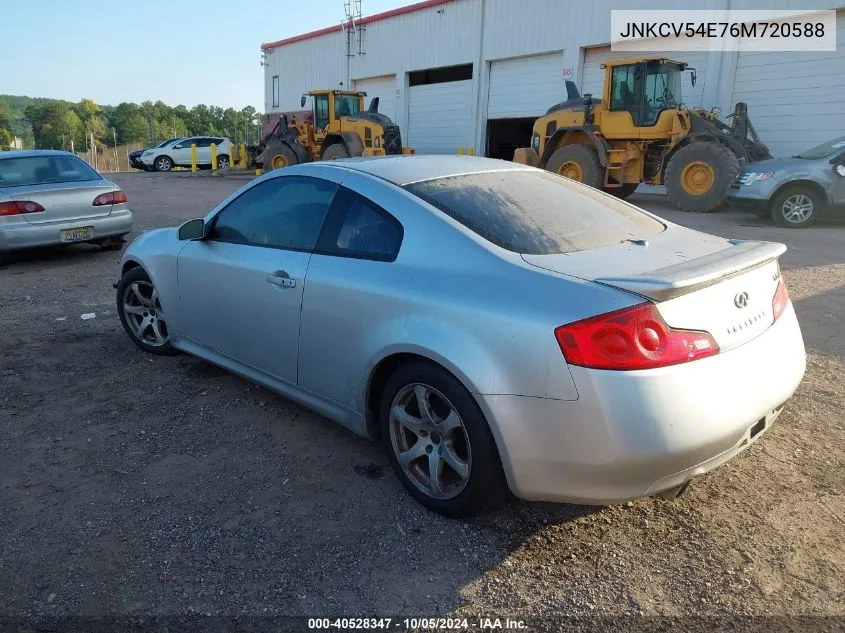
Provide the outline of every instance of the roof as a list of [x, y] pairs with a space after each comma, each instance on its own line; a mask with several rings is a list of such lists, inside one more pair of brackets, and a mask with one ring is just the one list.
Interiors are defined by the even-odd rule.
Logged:
[[75, 156], [70, 152], [59, 150], [49, 150], [33, 149], [31, 150], [22, 150], [6, 151], [0, 152], [0, 159], [6, 159], [23, 158], [47, 155], [60, 155]]
[[340, 159], [328, 162], [313, 163], [319, 165], [346, 168], [375, 176], [401, 186], [415, 182], [482, 172], [531, 170], [532, 168], [508, 161], [478, 157], [451, 155], [412, 155], [408, 156], [396, 156]]
[[[364, 25], [391, 18], [396, 16], [424, 10], [433, 7], [451, 2], [454, 0], [424, 0], [420, 2], [384, 12], [364, 17], [357, 21], [357, 25]], [[341, 32], [351, 27], [353, 23], [349, 22], [336, 25], [280, 40], [262, 44], [261, 49], [265, 51], [280, 47], [297, 42], [337, 32]]]

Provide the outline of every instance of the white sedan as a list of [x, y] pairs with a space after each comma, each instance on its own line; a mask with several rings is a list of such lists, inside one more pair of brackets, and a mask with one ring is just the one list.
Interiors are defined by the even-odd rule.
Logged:
[[783, 244], [733, 241], [680, 227], [597, 190], [544, 171], [500, 161], [468, 157], [410, 156], [311, 163], [277, 170], [247, 184], [204, 216], [176, 228], [146, 232], [127, 248], [117, 289], [117, 309], [128, 336], [143, 350], [154, 353], [188, 352], [238, 373], [323, 414], [359, 434], [381, 440], [398, 477], [418, 502], [449, 516], [464, 515], [501, 498], [505, 488], [526, 499], [606, 504], [659, 493], [676, 494], [691, 480], [740, 453], [767, 432], [804, 376], [805, 354], [801, 332], [778, 265]]
[[228, 138], [208, 136], [196, 136], [187, 138], [175, 139], [161, 146], [146, 150], [142, 153], [139, 160], [144, 165], [157, 171], [166, 172], [177, 166], [189, 168], [192, 164], [192, 145], [196, 145], [197, 159], [197, 165], [206, 167], [212, 165], [212, 143], [216, 146], [218, 169], [225, 169], [229, 167], [232, 153], [232, 144]]

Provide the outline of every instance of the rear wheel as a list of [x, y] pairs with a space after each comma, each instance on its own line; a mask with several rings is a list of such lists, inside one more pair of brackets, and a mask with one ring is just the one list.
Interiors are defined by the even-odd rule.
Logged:
[[558, 149], [553, 153], [546, 165], [546, 170], [596, 188], [602, 188], [604, 172], [595, 149], [582, 145], [569, 145]]
[[814, 224], [821, 211], [821, 198], [817, 192], [807, 186], [788, 187], [776, 195], [772, 202], [771, 211], [772, 218], [779, 226], [787, 228], [805, 228]]
[[669, 161], [665, 174], [665, 184], [668, 197], [674, 205], [683, 210], [697, 212], [710, 212], [723, 203], [731, 183], [735, 180], [740, 169], [739, 161], [730, 149], [723, 145], [713, 142], [693, 142], [677, 151]]
[[294, 165], [298, 163], [297, 156], [291, 147], [284, 143], [280, 142], [271, 142], [264, 150], [263, 169], [265, 172]]
[[156, 158], [154, 162], [154, 167], [156, 171], [166, 172], [170, 171], [173, 167], [173, 162], [169, 157], [165, 156], [161, 156]]
[[420, 503], [431, 510], [449, 517], [470, 516], [485, 506], [501, 502], [508, 494], [497, 449], [486, 421], [474, 398], [458, 380], [437, 365], [421, 362], [402, 366], [388, 379], [381, 397], [380, 412], [382, 438], [394, 471], [409, 493]]
[[344, 144], [340, 143], [334, 143], [325, 149], [322, 156], [322, 160], [335, 160], [349, 157], [350, 155], [348, 150]]
[[165, 317], [157, 291], [144, 270], [139, 266], [126, 272], [118, 283], [117, 294], [117, 309], [122, 324], [126, 332], [136, 345], [144, 351], [160, 355], [171, 355], [178, 352], [171, 345]]

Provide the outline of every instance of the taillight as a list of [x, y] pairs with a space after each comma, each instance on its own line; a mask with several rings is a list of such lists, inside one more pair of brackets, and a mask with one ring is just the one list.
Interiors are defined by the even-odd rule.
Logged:
[[119, 190], [112, 192], [106, 193], [99, 195], [94, 199], [93, 206], [100, 206], [118, 204], [127, 202], [127, 197], [125, 193]]
[[777, 281], [779, 282], [772, 302], [773, 314], [773, 324], [780, 317], [790, 303], [790, 300], [786, 286], [782, 278]]
[[37, 213], [43, 212], [46, 210], [41, 205], [36, 202], [30, 201], [10, 201], [8, 202], [0, 202], [0, 216], [9, 216], [22, 214]]
[[555, 331], [555, 335], [565, 358], [569, 364], [598, 369], [619, 370], [634, 370], [661, 367], [683, 363], [718, 354], [720, 348], [710, 334], [703, 331], [675, 329], [667, 325], [654, 305], [647, 302], [559, 327]]

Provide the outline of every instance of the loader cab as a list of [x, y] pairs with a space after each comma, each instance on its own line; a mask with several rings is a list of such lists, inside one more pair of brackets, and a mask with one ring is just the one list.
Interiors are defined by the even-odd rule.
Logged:
[[[617, 60], [605, 66], [606, 73], [603, 100], [607, 107], [609, 119], [615, 121], [621, 127], [646, 128], [655, 126], [659, 121], [663, 112], [680, 108], [683, 102], [682, 95], [682, 74], [687, 68], [687, 64], [666, 59], [656, 58], [637, 58], [628, 60]], [[692, 68], [692, 84], [695, 85], [695, 72]], [[630, 119], [626, 116], [622, 113], [630, 113]], [[620, 135], [625, 135], [624, 130], [620, 130]]]
[[308, 97], [312, 98], [313, 119], [315, 136], [322, 137], [329, 128], [334, 129], [338, 128], [338, 120], [343, 117], [351, 117], [362, 111], [365, 93], [344, 91], [319, 90], [308, 92], [302, 96], [301, 107], [305, 107]]

